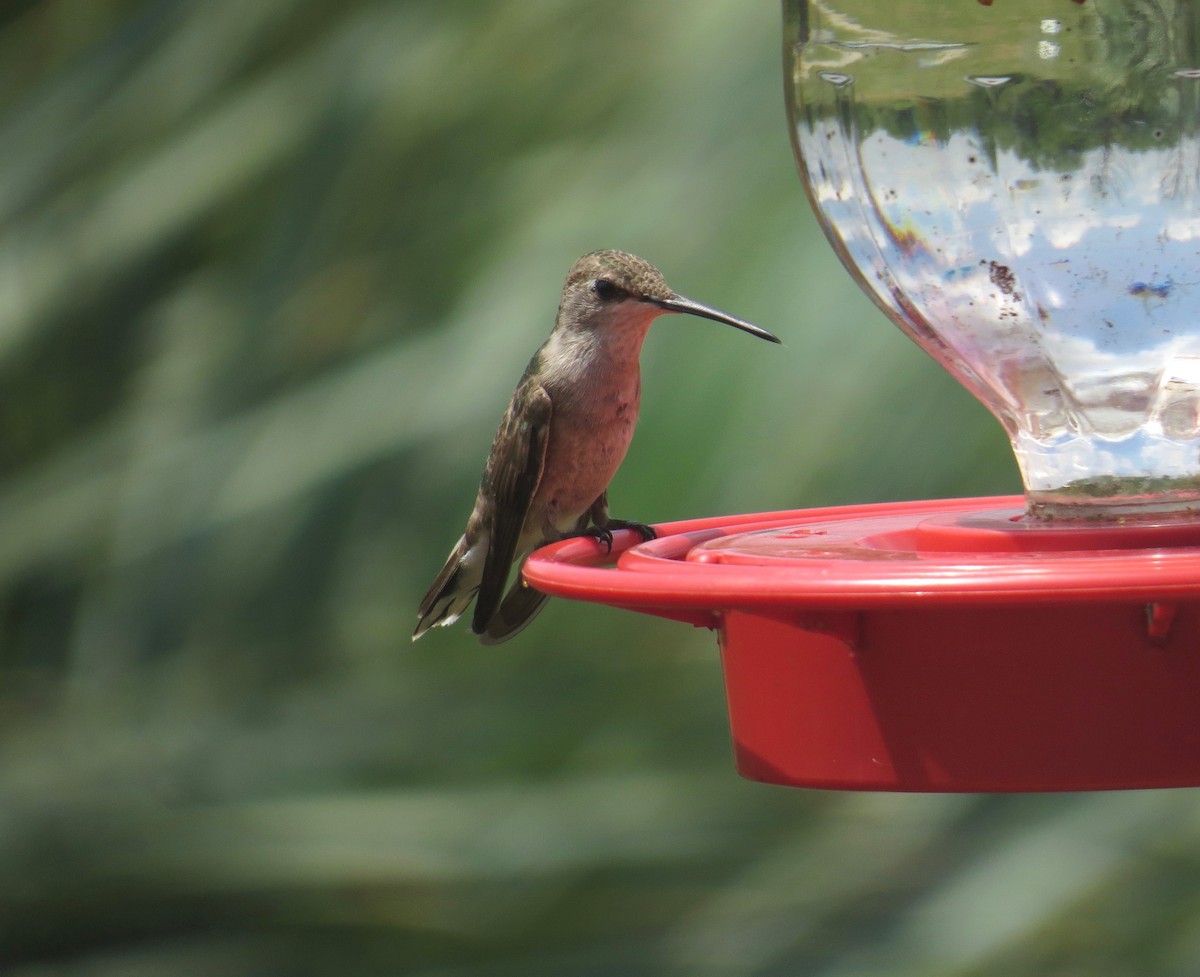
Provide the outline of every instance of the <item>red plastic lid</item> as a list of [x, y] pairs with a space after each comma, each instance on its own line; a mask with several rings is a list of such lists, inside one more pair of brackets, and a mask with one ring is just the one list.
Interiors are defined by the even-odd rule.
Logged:
[[1023, 519], [1020, 497], [857, 506], [720, 518], [659, 526], [660, 538], [642, 544], [632, 531], [619, 534], [612, 557], [591, 540], [575, 539], [548, 546], [529, 557], [524, 572], [531, 585], [552, 594], [602, 602], [718, 629], [735, 761], [743, 776], [776, 784], [847, 789], [942, 791], [1086, 790], [1200, 785], [1200, 525], [1047, 526]]
[[530, 584], [551, 594], [653, 611], [766, 607], [870, 608], [902, 605], [915, 599], [961, 605], [1126, 599], [1147, 600], [1200, 596], [1200, 524], [1049, 525], [1025, 519], [1022, 497], [990, 498], [891, 503], [725, 517], [657, 526], [659, 538], [636, 546], [637, 534], [621, 533], [614, 547], [615, 569], [603, 548], [588, 540], [569, 540], [541, 549], [526, 562], [524, 573]]

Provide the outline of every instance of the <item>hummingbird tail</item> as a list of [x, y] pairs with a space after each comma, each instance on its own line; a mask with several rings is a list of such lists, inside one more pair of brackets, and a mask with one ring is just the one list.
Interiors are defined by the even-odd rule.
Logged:
[[465, 536], [458, 542], [421, 602], [418, 611], [418, 622], [413, 634], [414, 642], [432, 627], [451, 625], [456, 622], [469, 606], [479, 588], [484, 558], [486, 554], [486, 544], [477, 543], [470, 545]]
[[532, 621], [542, 609], [549, 596], [530, 587], [523, 579], [519, 576], [506, 595], [500, 606], [488, 621], [485, 628], [479, 634], [479, 639], [482, 645], [496, 645], [508, 640], [523, 631]]

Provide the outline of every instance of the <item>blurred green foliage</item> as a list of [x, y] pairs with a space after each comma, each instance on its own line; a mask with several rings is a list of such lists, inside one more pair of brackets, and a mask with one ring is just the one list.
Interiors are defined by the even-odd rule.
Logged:
[[379, 0], [34, 0], [0, 13], [0, 973], [22, 977], [195, 974], [648, 975], [1191, 973], [1197, 950], [1197, 824], [1186, 792], [1050, 798], [844, 795], [767, 788], [738, 780], [731, 768], [716, 647], [711, 634], [602, 608], [557, 602], [516, 643], [484, 651], [460, 628], [409, 643], [417, 601], [462, 527], [496, 420], [526, 360], [549, 329], [563, 273], [583, 250], [620, 246], [648, 256], [682, 292], [758, 322], [785, 337], [779, 350], [703, 322], [663, 321], [647, 341], [642, 429], [611, 493], [616, 515], [649, 521], [844, 502], [1015, 491], [1017, 478], [999, 426], [878, 315], [837, 264], [808, 211], [788, 150], [774, 4]]

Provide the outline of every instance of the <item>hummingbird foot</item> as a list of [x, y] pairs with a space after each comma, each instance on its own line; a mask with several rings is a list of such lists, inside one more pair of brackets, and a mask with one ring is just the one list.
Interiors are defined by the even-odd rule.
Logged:
[[629, 529], [638, 533], [644, 542], [655, 539], [658, 535], [655, 529], [651, 526], [633, 521], [610, 519], [603, 525], [594, 525], [585, 529], [570, 532], [563, 534], [562, 538], [591, 538], [604, 545], [607, 553], [611, 553], [613, 541], [613, 530]]

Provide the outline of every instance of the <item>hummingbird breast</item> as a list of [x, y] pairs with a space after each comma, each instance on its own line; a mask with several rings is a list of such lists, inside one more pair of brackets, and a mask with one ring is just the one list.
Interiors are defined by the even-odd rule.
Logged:
[[624, 458], [634, 433], [640, 406], [640, 371], [635, 359], [631, 370], [627, 364], [606, 364], [599, 369], [593, 368], [585, 379], [558, 389], [549, 389], [553, 407], [545, 464], [530, 516], [541, 520], [543, 530], [561, 533], [573, 530], [581, 517], [606, 490]]

